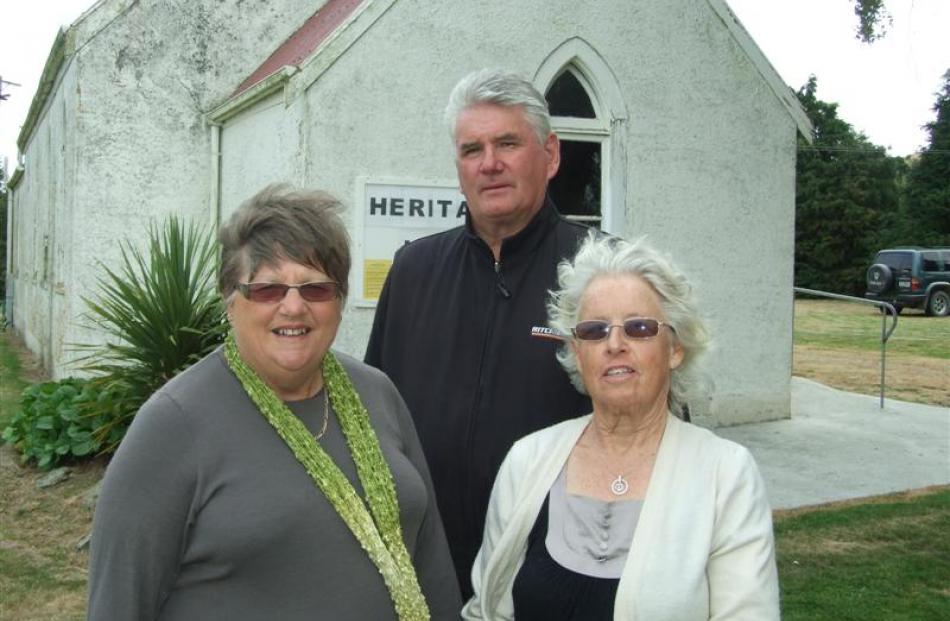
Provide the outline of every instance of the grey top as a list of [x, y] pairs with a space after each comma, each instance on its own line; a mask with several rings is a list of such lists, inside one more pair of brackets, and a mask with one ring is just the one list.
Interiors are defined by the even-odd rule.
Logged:
[[[252, 403], [228, 368], [219, 349], [169, 382], [141, 408], [107, 470], [94, 519], [90, 561], [89, 619], [184, 620], [373, 620], [396, 619], [391, 598], [375, 565], [280, 437]], [[409, 413], [392, 383], [380, 372], [342, 354], [337, 354], [367, 409], [397, 487], [403, 535], [434, 619], [457, 619], [462, 604], [425, 461]], [[362, 496], [362, 488], [336, 417], [331, 414], [328, 430], [319, 442]], [[323, 394], [287, 405], [316, 434], [323, 423]]]
[[550, 490], [548, 531], [544, 542], [552, 558], [563, 567], [577, 573], [598, 578], [620, 578], [624, 567], [643, 504], [642, 500], [619, 500], [610, 502], [568, 493], [566, 489], [566, 464]]

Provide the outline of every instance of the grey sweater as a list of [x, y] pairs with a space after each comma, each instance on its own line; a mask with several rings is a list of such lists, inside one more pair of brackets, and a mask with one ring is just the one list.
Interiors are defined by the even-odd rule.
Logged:
[[[380, 620], [396, 618], [391, 598], [375, 565], [295, 457], [247, 396], [228, 368], [219, 349], [169, 382], [143, 405], [107, 470], [94, 520], [90, 562], [89, 620], [185, 620]], [[434, 619], [457, 619], [461, 603], [427, 467], [409, 413], [397, 391], [385, 375], [345, 355], [337, 354], [367, 409], [396, 484], [404, 538]], [[335, 415], [331, 413], [329, 428], [320, 443], [362, 496], [363, 490]], [[288, 405], [312, 432], [318, 432], [323, 420], [323, 394]]]

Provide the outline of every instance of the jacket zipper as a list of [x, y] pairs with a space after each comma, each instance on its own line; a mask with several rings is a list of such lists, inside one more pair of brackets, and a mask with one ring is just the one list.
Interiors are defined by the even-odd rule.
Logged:
[[[483, 396], [486, 370], [486, 352], [492, 340], [499, 301], [497, 297], [492, 296], [491, 307], [485, 318], [487, 323], [479, 359], [478, 372], [477, 390], [470, 414], [466, 436], [466, 446], [467, 458], [470, 462], [474, 458], [473, 451], [474, 428], [477, 422]], [[496, 277], [495, 287], [501, 297], [506, 300], [510, 299], [512, 295], [505, 282], [501, 271], [502, 265], [500, 261], [494, 261], [493, 266]], [[472, 483], [471, 473], [467, 471], [463, 487], [462, 496], [465, 500], [463, 504], [468, 505]], [[466, 519], [471, 519], [471, 511], [465, 511]]]
[[494, 261], [494, 268], [496, 275], [496, 287], [503, 298], [507, 299], [511, 299], [511, 294], [507, 287], [502, 273], [501, 272], [501, 265], [500, 261]]

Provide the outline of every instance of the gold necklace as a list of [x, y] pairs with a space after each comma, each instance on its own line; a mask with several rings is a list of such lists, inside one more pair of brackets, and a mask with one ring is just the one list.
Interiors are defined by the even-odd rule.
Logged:
[[324, 415], [322, 425], [319, 433], [315, 434], [315, 439], [320, 440], [327, 431], [329, 415], [329, 388], [324, 384]]
[[[368, 414], [343, 367], [330, 351], [325, 353], [322, 367], [325, 389], [333, 394], [338, 421], [347, 443], [366, 497], [365, 505], [346, 477], [303, 424], [240, 356], [233, 333], [229, 333], [225, 341], [224, 353], [229, 366], [250, 398], [286, 444], [349, 528], [378, 569], [390, 593], [399, 621], [428, 621], [431, 616], [402, 535], [399, 508], [391, 472], [384, 458]], [[328, 394], [326, 414], [328, 418]]]

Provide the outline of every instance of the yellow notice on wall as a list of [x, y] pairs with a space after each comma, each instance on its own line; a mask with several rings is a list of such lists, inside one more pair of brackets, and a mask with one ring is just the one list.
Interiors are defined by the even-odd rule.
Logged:
[[393, 261], [390, 259], [367, 259], [364, 261], [363, 284], [363, 297], [367, 300], [378, 300], [386, 277]]
[[363, 186], [358, 199], [360, 207], [355, 222], [357, 229], [353, 236], [354, 241], [359, 240], [359, 253], [354, 257], [353, 288], [356, 305], [370, 307], [377, 303], [395, 255], [400, 248], [414, 240], [463, 225], [467, 212], [467, 203], [456, 182], [377, 180], [361, 178]]

